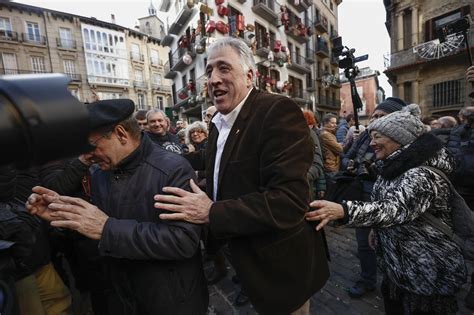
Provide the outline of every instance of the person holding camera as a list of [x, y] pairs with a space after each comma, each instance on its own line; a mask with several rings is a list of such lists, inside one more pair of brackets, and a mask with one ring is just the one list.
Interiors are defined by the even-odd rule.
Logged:
[[100, 167], [91, 174], [92, 204], [82, 199], [61, 195], [43, 187], [34, 187], [32, 195], [28, 198], [27, 207], [30, 212], [50, 222], [53, 227], [71, 229], [92, 239], [99, 240], [98, 249], [106, 268], [108, 280], [113, 288], [109, 305], [109, 314], [159, 314], [205, 314], [208, 304], [208, 293], [203, 271], [199, 246], [202, 226], [180, 221], [164, 221], [157, 216], [165, 209], [155, 209], [152, 197], [166, 186], [179, 187], [185, 191], [189, 191], [189, 180], [195, 178], [194, 171], [185, 159], [156, 145], [141, 132], [133, 115], [134, 103], [126, 98], [100, 101], [89, 105], [90, 127], [89, 143], [94, 148], [91, 154], [91, 160]]
[[[474, 211], [474, 134], [473, 130], [474, 126], [474, 106], [469, 106], [461, 109], [458, 116], [461, 122], [461, 124], [450, 132], [446, 146], [456, 159], [457, 167], [451, 176], [452, 181], [460, 195], [462, 196], [472, 211]], [[470, 309], [474, 310], [474, 272], [471, 276], [471, 287], [465, 299], [465, 305]], [[474, 68], [471, 67], [472, 71], [474, 75]], [[474, 76], [471, 76], [472, 80], [474, 81]]]
[[318, 221], [317, 230], [332, 220], [337, 224], [352, 227], [371, 227], [375, 228], [376, 250], [379, 265], [383, 275], [383, 280], [381, 288], [386, 314], [455, 314], [458, 310], [457, 300], [455, 295], [466, 281], [466, 269], [462, 250], [450, 236], [434, 227], [426, 218], [426, 214], [430, 214], [452, 228], [451, 216], [453, 209], [450, 200], [452, 193], [449, 183], [439, 173], [450, 174], [455, 166], [455, 161], [438, 138], [427, 131], [419, 117], [421, 112], [417, 104], [411, 104], [402, 109], [375, 120], [368, 127], [371, 138], [370, 145], [373, 149], [377, 160], [376, 165], [379, 174], [374, 185], [370, 201], [353, 201], [345, 200], [339, 203], [318, 200], [311, 203], [311, 207], [316, 209], [307, 213], [307, 220]]
[[[343, 155], [342, 162], [342, 172], [351, 174], [351, 176], [355, 176], [355, 180], [359, 181], [362, 189], [358, 200], [369, 202], [376, 176], [374, 170], [375, 155], [373, 150], [369, 145], [371, 141], [369, 131], [366, 129], [363, 133], [359, 135], [346, 154]], [[354, 298], [359, 298], [363, 296], [367, 293], [374, 290], [377, 282], [377, 273], [376, 258], [374, 249], [369, 246], [369, 236], [371, 228], [365, 227], [360, 227], [355, 229], [357, 244], [357, 248], [361, 269], [360, 278], [353, 286], [348, 289], [348, 294]], [[394, 112], [401, 110], [407, 104], [402, 100], [395, 97], [389, 97], [378, 105], [372, 114], [370, 121], [371, 123], [382, 117]], [[338, 201], [348, 198], [342, 195], [337, 197]], [[353, 200], [356, 196], [351, 196], [349, 200]]]

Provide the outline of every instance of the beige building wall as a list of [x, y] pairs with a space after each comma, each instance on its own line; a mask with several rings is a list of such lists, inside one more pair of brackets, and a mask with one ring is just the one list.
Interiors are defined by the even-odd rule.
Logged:
[[[92, 100], [90, 88], [87, 83], [87, 77], [83, 74], [87, 73], [86, 69], [81, 31], [79, 18], [67, 14], [63, 14], [59, 12], [52, 12], [44, 11], [44, 17], [46, 29], [46, 35], [48, 39], [51, 64], [52, 68], [52, 72], [65, 73], [69, 75], [71, 79], [69, 88], [74, 95], [83, 102]], [[71, 35], [70, 39], [61, 37], [60, 30], [69, 30]]]
[[[168, 56], [168, 49], [160, 45], [159, 40], [151, 40], [149, 37], [137, 32], [128, 31], [126, 36], [127, 41], [128, 51], [131, 53], [130, 58], [129, 72], [133, 88], [128, 92], [132, 99], [138, 99], [139, 94], [143, 95], [145, 99], [145, 103], [143, 109], [159, 108], [163, 110], [167, 107], [172, 106], [171, 89], [171, 81], [164, 78], [164, 62]], [[139, 48], [140, 57], [134, 56], [132, 46], [136, 44]], [[143, 75], [143, 81], [141, 85], [136, 78], [137, 71]]]
[[[159, 39], [137, 31], [125, 28], [115, 24], [65, 13], [17, 3], [0, 3], [0, 19], [7, 21], [5, 29], [0, 28], [0, 74], [8, 74], [54, 72], [67, 74], [71, 79], [68, 89], [82, 102], [93, 102], [99, 97], [117, 97], [130, 98], [138, 105], [138, 94], [145, 94], [144, 105], [146, 109], [158, 106], [163, 109], [172, 105], [171, 90], [171, 81], [164, 78], [164, 69], [163, 65], [168, 55], [168, 48], [161, 46]], [[89, 25], [96, 30], [101, 29], [108, 31], [122, 33], [125, 40], [125, 48], [124, 57], [127, 61], [129, 71], [125, 78], [120, 78], [120, 84], [115, 84], [113, 77], [103, 82], [91, 81], [91, 75], [88, 71], [84, 39], [81, 25]], [[34, 40], [29, 40], [27, 26], [28, 22], [37, 24], [39, 33], [35, 33]], [[134, 84], [135, 78], [135, 68], [143, 72], [143, 85]], [[131, 50], [132, 43], [138, 45], [141, 57], [132, 59]], [[156, 79], [158, 74], [162, 80]], [[96, 52], [97, 56], [102, 53]]]
[[[43, 59], [44, 63], [44, 72], [51, 72], [51, 63], [48, 50], [47, 43], [45, 38], [46, 34], [45, 25], [41, 10], [33, 8], [20, 10], [15, 8], [10, 9], [8, 6], [2, 4], [0, 7], [0, 17], [9, 21], [11, 26], [11, 32], [2, 32], [0, 39], [0, 48], [2, 55], [2, 62], [1, 66], [3, 70], [2, 75], [5, 70], [12, 74], [21, 73], [29, 73], [33, 72], [32, 57], [39, 57]], [[25, 40], [27, 31], [27, 22], [37, 23], [39, 27], [39, 42]], [[12, 63], [6, 63], [6, 57], [2, 54], [13, 54], [16, 61], [16, 69], [11, 69], [14, 67]]]

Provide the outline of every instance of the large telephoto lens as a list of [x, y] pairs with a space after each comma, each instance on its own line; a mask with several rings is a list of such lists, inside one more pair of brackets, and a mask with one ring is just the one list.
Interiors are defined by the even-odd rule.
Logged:
[[35, 75], [10, 75], [0, 76], [0, 145], [2, 153], [0, 157], [0, 165], [14, 163], [18, 166], [26, 166], [43, 164], [48, 161], [74, 156], [85, 151], [88, 146], [87, 140], [88, 132], [88, 113], [85, 106], [81, 103], [68, 91], [67, 86], [69, 80], [67, 76], [60, 74], [47, 74]]

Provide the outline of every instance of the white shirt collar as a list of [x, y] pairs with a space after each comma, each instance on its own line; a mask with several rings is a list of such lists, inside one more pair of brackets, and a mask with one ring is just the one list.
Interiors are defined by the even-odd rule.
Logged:
[[230, 129], [231, 129], [237, 118], [245, 102], [249, 96], [251, 91], [254, 89], [252, 87], [243, 100], [229, 113], [225, 115], [218, 113], [213, 117], [212, 121], [216, 126], [216, 127], [220, 133], [223, 124], [225, 124], [229, 130]]

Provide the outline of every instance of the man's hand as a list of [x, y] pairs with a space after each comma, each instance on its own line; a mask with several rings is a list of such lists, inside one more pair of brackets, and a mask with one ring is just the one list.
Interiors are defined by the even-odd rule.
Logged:
[[101, 238], [104, 226], [108, 218], [108, 216], [97, 207], [79, 198], [75, 198], [66, 196], [59, 196], [55, 198], [54, 202], [49, 205], [49, 208], [54, 212], [50, 215], [53, 219], [51, 225], [55, 227], [67, 228], [78, 232], [89, 238], [98, 240]]
[[60, 195], [54, 191], [41, 186], [36, 186], [32, 188], [32, 194], [28, 198], [26, 204], [26, 208], [30, 214], [35, 215], [49, 222], [55, 219], [51, 216], [52, 210], [48, 208], [48, 205]]
[[90, 153], [85, 153], [79, 156], [78, 159], [85, 165], [90, 166], [97, 162], [94, 160], [94, 156], [93, 153], [89, 152]]
[[155, 195], [154, 198], [156, 202], [153, 207], [176, 213], [167, 214], [163, 213], [158, 216], [163, 220], [181, 220], [197, 224], [209, 223], [209, 214], [211, 206], [213, 202], [194, 182], [193, 180], [190, 180], [190, 185], [193, 192], [189, 192], [179, 188], [173, 187], [164, 187], [163, 190], [165, 193], [169, 193], [174, 195]]
[[321, 221], [316, 228], [318, 231], [331, 221], [344, 218], [344, 209], [340, 204], [323, 200], [316, 201], [310, 202], [310, 206], [318, 210], [311, 211], [306, 214], [306, 220], [311, 221]]

